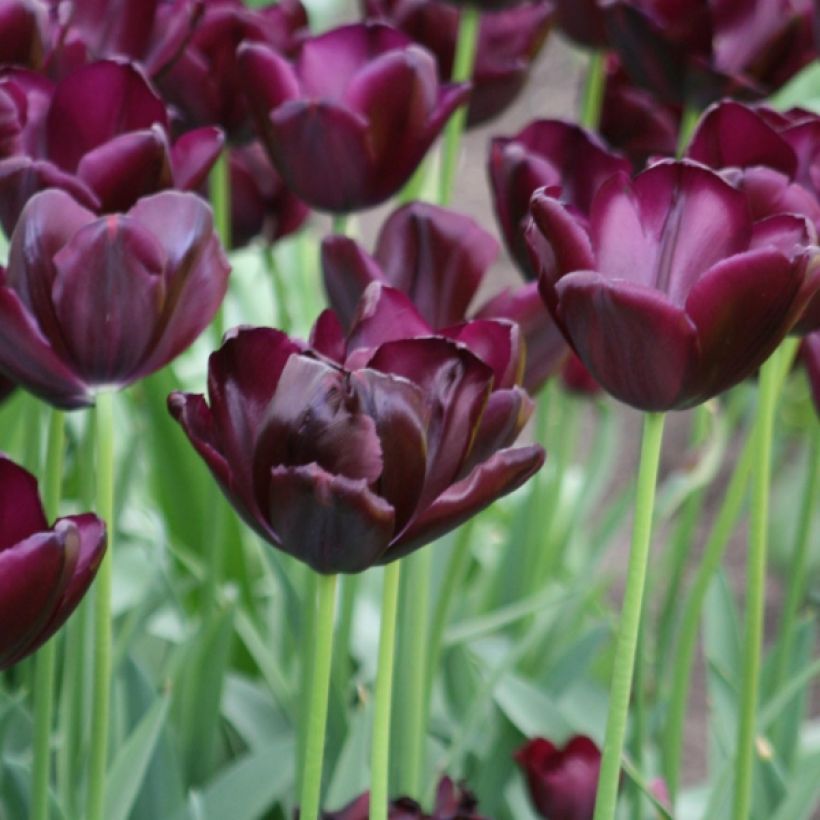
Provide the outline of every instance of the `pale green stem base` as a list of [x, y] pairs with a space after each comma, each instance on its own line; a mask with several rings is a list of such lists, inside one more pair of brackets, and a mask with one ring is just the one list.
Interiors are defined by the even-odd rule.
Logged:
[[650, 546], [656, 485], [665, 416], [660, 413], [648, 413], [645, 417], [639, 470], [638, 474], [631, 550], [622, 612], [619, 626], [610, 695], [609, 712], [607, 723], [594, 820], [614, 820], [617, 806], [622, 754], [628, 714], [636, 650], [641, 617], [645, 582]]
[[374, 706], [374, 718], [371, 753], [371, 785], [370, 820], [388, 820], [390, 720], [391, 713], [397, 612], [401, 562], [396, 561], [385, 566], [381, 619], [381, 626]]
[[300, 820], [317, 820], [320, 816], [323, 765], [328, 707], [328, 700], [333, 648], [333, 629], [337, 584], [337, 575], [319, 575], [316, 579], [317, 600], [313, 641], [314, 652], [311, 667], [310, 696], [307, 711], [299, 718], [307, 721], [305, 737], [305, 754], [302, 769], [302, 782], [300, 808]]
[[98, 394], [96, 406], [97, 444], [97, 514], [106, 522], [108, 537], [108, 548], [98, 571], [94, 591], [95, 597], [93, 711], [92, 716], [88, 790], [87, 820], [103, 820], [110, 707], [112, 666], [112, 631], [111, 614], [112, 568], [115, 535], [114, 502], [113, 393]]

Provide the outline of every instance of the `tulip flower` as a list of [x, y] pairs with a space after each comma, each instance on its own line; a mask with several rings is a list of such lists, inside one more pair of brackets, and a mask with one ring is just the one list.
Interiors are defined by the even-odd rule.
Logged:
[[[443, 777], [438, 783], [435, 805], [431, 813], [426, 813], [416, 801], [410, 798], [404, 797], [391, 801], [387, 815], [390, 820], [487, 820], [477, 812], [477, 800], [471, 792], [462, 785], [455, 784], [449, 777]], [[366, 792], [353, 800], [344, 808], [337, 812], [325, 812], [322, 816], [323, 820], [369, 820], [370, 795]]]
[[774, 92], [817, 56], [812, 29], [815, 10], [813, 0], [784, 0], [778, 3], [767, 0], [746, 0], [735, 4], [707, 3], [697, 0], [672, 3], [659, 3], [646, 0], [613, 0], [603, 6], [609, 39], [632, 78], [664, 102], [691, 105], [699, 109], [725, 95], [761, 98]]
[[799, 357], [805, 368], [808, 377], [814, 404], [818, 416], [820, 416], [820, 331], [816, 331], [807, 335], [802, 341], [799, 351]]
[[555, 23], [562, 33], [578, 44], [593, 49], [600, 49], [608, 46], [606, 29], [603, 14], [599, 4], [599, 0], [552, 0], [555, 7]]
[[304, 41], [293, 64], [266, 46], [247, 42], [239, 49], [239, 62], [250, 107], [261, 139], [279, 173], [294, 193], [311, 207], [335, 213], [344, 213], [377, 205], [396, 193], [408, 180], [454, 110], [467, 99], [468, 85], [439, 85], [434, 57], [396, 29], [377, 23], [344, 26]]
[[47, 10], [43, 7], [25, 0], [1, 0], [0, 5], [0, 65], [14, 65], [36, 69], [41, 66], [44, 53], [44, 46], [47, 39]]
[[[446, 328], [466, 321], [476, 294], [499, 250], [496, 239], [471, 219], [454, 211], [425, 203], [412, 203], [395, 210], [381, 227], [373, 257], [369, 255], [352, 239], [342, 236], [327, 237], [322, 244], [322, 270], [330, 305], [344, 328], [349, 329], [354, 320], [359, 302], [370, 282], [379, 282], [396, 288], [408, 296], [419, 314], [424, 333], [440, 332]], [[521, 287], [504, 290], [474, 311], [475, 319], [500, 319], [515, 322], [523, 335], [527, 351], [523, 385], [530, 392], [535, 392], [557, 370], [569, 350], [542, 302], [535, 282]]]
[[570, 352], [561, 369], [561, 378], [564, 388], [569, 392], [581, 396], [593, 397], [601, 393], [601, 387], [575, 353]]
[[820, 285], [820, 266], [811, 262], [816, 235], [811, 223], [799, 215], [783, 214], [753, 223], [743, 194], [709, 169], [692, 162], [658, 162], [632, 180], [618, 174], [603, 184], [594, 197], [588, 226], [545, 189], [533, 196], [530, 246], [534, 263], [541, 265], [540, 294], [571, 346], [598, 382], [617, 399], [649, 412], [691, 407], [731, 387], [755, 371], [791, 329]]
[[36, 194], [25, 208], [10, 241], [8, 270], [0, 273], [0, 372], [53, 405], [68, 409], [93, 404], [95, 388], [124, 386], [159, 369], [188, 347], [210, 322], [226, 291], [229, 267], [213, 230], [210, 208], [195, 194], [165, 191], [140, 200], [126, 213], [98, 217], [58, 189]]
[[541, 738], [535, 738], [527, 742], [516, 754], [516, 760], [525, 774], [531, 799], [539, 814], [547, 820], [592, 820], [601, 760], [601, 752], [594, 742], [586, 736], [574, 736], [561, 748], [555, 746], [551, 741]]
[[245, 81], [236, 58], [237, 47], [244, 41], [258, 43], [281, 54], [292, 54], [300, 38], [306, 35], [308, 23], [307, 13], [300, 0], [286, 0], [256, 9], [249, 9], [239, 0], [209, 0], [192, 35], [170, 67], [158, 80], [163, 95], [180, 113], [186, 126], [220, 125], [233, 141], [246, 139], [252, 128], [244, 93]]
[[9, 668], [37, 650], [62, 626], [78, 605], [92, 582], [105, 551], [106, 539], [105, 523], [90, 513], [58, 519], [49, 529], [38, 494], [36, 478], [0, 453], [0, 621], [3, 625], [0, 635], [0, 671]]
[[244, 146], [231, 148], [229, 155], [231, 203], [231, 239], [233, 247], [242, 247], [258, 236], [268, 243], [272, 243], [297, 231], [305, 221], [309, 212], [307, 206], [291, 193], [271, 164], [262, 147], [255, 142]]
[[[478, 125], [497, 116], [513, 102], [524, 86], [532, 63], [544, 44], [552, 23], [553, 6], [545, 0], [527, 2], [509, 9], [485, 14], [481, 17], [467, 120], [467, 127]], [[365, 0], [364, 6], [368, 17], [392, 24], [435, 55], [441, 77], [452, 77], [461, 12], [450, 4], [436, 0]]]
[[495, 212], [508, 250], [525, 277], [533, 280], [537, 274], [531, 265], [524, 238], [524, 232], [529, 219], [529, 202], [534, 191], [543, 186], [555, 189], [566, 203], [582, 215], [588, 214], [592, 197], [602, 182], [618, 171], [629, 171], [630, 165], [626, 159], [611, 151], [592, 133], [576, 125], [559, 120], [538, 120], [531, 123], [515, 136], [494, 138], [491, 144], [488, 170]]
[[[393, 561], [442, 535], [528, 479], [541, 466], [544, 456], [540, 447], [503, 448], [492, 453], [479, 436], [482, 425], [495, 435], [500, 431], [485, 419], [495, 371], [459, 342], [439, 337], [394, 339], [369, 350], [366, 339], [360, 339], [358, 366], [343, 366], [272, 329], [258, 328], [230, 331], [222, 347], [210, 356], [208, 376], [209, 405], [203, 396], [173, 393], [168, 406], [244, 520], [271, 544], [300, 559], [319, 573], [360, 572], [371, 566]], [[486, 452], [486, 458], [468, 470], [477, 450]]]
[[[206, 128], [186, 133], [171, 145], [167, 134], [168, 120], [165, 105], [150, 87], [144, 76], [134, 65], [111, 61], [103, 61], [85, 66], [57, 84], [25, 70], [8, 70], [0, 76], [0, 111], [5, 113], [0, 145], [0, 220], [6, 232], [10, 234], [26, 201], [36, 192], [53, 186], [69, 192], [82, 205], [99, 213], [129, 209], [140, 196], [170, 187], [188, 190], [199, 187], [222, 149], [222, 136], [216, 128]], [[100, 106], [99, 100], [110, 101]]]

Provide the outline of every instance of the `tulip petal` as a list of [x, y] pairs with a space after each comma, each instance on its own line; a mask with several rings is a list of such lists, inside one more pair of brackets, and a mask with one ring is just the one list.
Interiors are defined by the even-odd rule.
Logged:
[[432, 328], [439, 329], [463, 320], [487, 270], [499, 254], [499, 246], [495, 238], [472, 219], [456, 212], [420, 201], [406, 205], [394, 211], [381, 228], [376, 246], [375, 255], [388, 283], [407, 294], [422, 316]]
[[283, 57], [271, 49], [260, 44], [245, 42], [238, 48], [237, 57], [240, 70], [245, 78], [245, 95], [263, 135], [269, 127], [268, 120], [270, 112], [287, 101], [297, 98], [300, 94], [299, 81], [290, 63]]
[[560, 317], [569, 334], [569, 338], [578, 355], [596, 379], [616, 398], [639, 409], [647, 411], [663, 411], [676, 408], [690, 381], [692, 369], [699, 356], [696, 328], [684, 312], [655, 290], [624, 281], [615, 282], [595, 272], [579, 272], [564, 277], [557, 283]]
[[332, 309], [328, 308], [320, 314], [311, 330], [309, 345], [311, 349], [337, 364], [343, 364], [346, 357], [344, 331], [337, 315]]
[[359, 301], [368, 285], [373, 281], [386, 282], [384, 274], [376, 261], [362, 249], [356, 241], [346, 236], [328, 236], [321, 243], [321, 263], [325, 289], [331, 307], [344, 328], [349, 329], [355, 317]]
[[383, 557], [383, 563], [395, 560], [439, 538], [485, 508], [496, 500], [521, 486], [543, 465], [545, 457], [544, 449], [537, 445], [525, 447], [502, 450], [472, 471], [468, 476], [449, 487], [417, 518], [394, 541], [390, 549]]
[[365, 480], [356, 480], [340, 475], [331, 475], [316, 464], [273, 467], [270, 476], [269, 517], [282, 549], [299, 558], [319, 573], [356, 573], [371, 567], [385, 552], [394, 529], [394, 510], [387, 502], [370, 491]]
[[182, 191], [196, 190], [204, 183], [210, 171], [217, 160], [225, 144], [225, 138], [221, 129], [211, 126], [207, 126], [184, 133], [173, 145], [171, 153], [174, 187]]
[[798, 299], [804, 278], [797, 274], [793, 264], [780, 252], [769, 246], [731, 257], [717, 264], [694, 285], [686, 304], [686, 312], [696, 327], [701, 349], [701, 359], [698, 371], [698, 389], [691, 404], [697, 403], [730, 387], [752, 374], [773, 351], [788, 332], [806, 301]]
[[509, 388], [520, 382], [524, 361], [524, 350], [521, 344], [519, 328], [514, 322], [496, 319], [474, 319], [451, 328], [442, 329], [441, 335], [463, 344], [494, 371], [493, 391]]
[[38, 493], [37, 480], [32, 474], [16, 464], [6, 456], [0, 454], [0, 486], [3, 490], [0, 494], [0, 552], [14, 545], [30, 535], [47, 529], [47, 523]]
[[781, 213], [761, 220], [755, 223], [749, 247], [750, 250], [767, 247], [776, 249], [792, 260], [804, 253], [809, 246], [816, 243], [817, 237], [812, 224], [803, 216], [789, 213]]
[[130, 217], [117, 215], [95, 221], [81, 229], [54, 257], [54, 266], [57, 272], [53, 287], [54, 308], [70, 360], [88, 382], [99, 385], [124, 384], [134, 379], [154, 337], [165, 297], [165, 284], [162, 276], [166, 261], [165, 253], [150, 232]]

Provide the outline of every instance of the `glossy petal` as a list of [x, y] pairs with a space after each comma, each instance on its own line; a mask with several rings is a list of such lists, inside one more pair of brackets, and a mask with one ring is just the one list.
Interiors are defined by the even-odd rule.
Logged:
[[6, 456], [0, 455], [0, 514], [0, 553], [31, 535], [47, 529], [47, 523], [39, 497], [36, 478]]
[[492, 368], [494, 377], [493, 390], [506, 389], [512, 387], [520, 382], [523, 370], [524, 356], [519, 328], [514, 322], [500, 319], [483, 319], [477, 318], [450, 328], [446, 328], [441, 331], [442, 335], [461, 343], [486, 364]]

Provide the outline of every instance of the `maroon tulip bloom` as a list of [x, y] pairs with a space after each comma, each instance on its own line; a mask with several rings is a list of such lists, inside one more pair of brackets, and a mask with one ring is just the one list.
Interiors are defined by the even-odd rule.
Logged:
[[817, 56], [812, 29], [813, 17], [816, 13], [813, 0], [741, 0], [737, 2], [709, 2], [694, 0], [672, 3], [661, 3], [650, 0], [612, 0], [604, 6], [609, 40], [635, 81], [666, 102], [704, 107], [718, 98], [729, 95], [761, 98], [775, 91]]
[[260, 236], [266, 243], [272, 243], [297, 231], [304, 223], [309, 213], [307, 206], [291, 193], [271, 164], [264, 150], [259, 143], [255, 142], [245, 146], [231, 148], [229, 156], [231, 203], [231, 241], [234, 248], [243, 246]]
[[239, 0], [209, 0], [192, 36], [167, 72], [158, 79], [163, 96], [180, 112], [187, 127], [220, 124], [234, 141], [246, 139], [251, 129], [249, 114], [244, 92], [245, 81], [236, 58], [237, 47], [244, 41], [257, 43], [283, 54], [292, 54], [299, 40], [307, 34], [308, 19], [306, 10], [299, 0], [286, 0], [258, 9], [249, 9]]
[[[388, 820], [486, 820], [477, 810], [478, 803], [473, 794], [464, 786], [453, 782], [449, 777], [443, 777], [438, 784], [435, 806], [430, 814], [426, 813], [416, 801], [410, 798], [404, 797], [391, 801], [388, 811]], [[355, 799], [339, 812], [323, 813], [323, 820], [369, 820], [370, 796], [367, 792]]]
[[[513, 102], [524, 86], [532, 63], [544, 44], [552, 23], [553, 8], [549, 0], [539, 2], [524, 3], [511, 9], [484, 14], [481, 18], [467, 122], [468, 127], [478, 125], [497, 116]], [[364, 7], [369, 18], [382, 20], [395, 26], [436, 56], [440, 77], [450, 78], [452, 74], [461, 12], [450, 4], [436, 0], [365, 0]]]
[[710, 170], [694, 163], [665, 161], [652, 166], [632, 181], [619, 174], [603, 184], [594, 198], [588, 227], [574, 217], [564, 205], [541, 190], [532, 199], [533, 262], [542, 260], [541, 295], [570, 344], [598, 382], [617, 399], [645, 411], [662, 411], [693, 406], [731, 387], [755, 371], [791, 329], [820, 285], [820, 266], [810, 265], [810, 245], [816, 240], [812, 224], [797, 215], [778, 215], [753, 224], [743, 194]]
[[599, 4], [599, 0], [552, 0], [555, 7], [555, 22], [561, 32], [578, 44], [593, 49], [601, 49], [608, 47], [607, 34], [603, 13]]
[[[352, 239], [341, 236], [327, 237], [322, 244], [322, 264], [325, 286], [331, 307], [346, 330], [353, 324], [361, 297], [372, 281], [390, 285], [407, 295], [420, 315], [425, 333], [438, 332], [467, 320], [477, 293], [499, 249], [496, 239], [470, 218], [453, 211], [425, 203], [412, 203], [395, 210], [381, 228], [373, 257], [369, 255]], [[526, 364], [522, 382], [527, 391], [534, 392], [557, 370], [568, 348], [538, 295], [536, 282], [522, 287], [503, 291], [475, 311], [474, 318], [510, 320], [518, 325], [526, 344]]]
[[188, 347], [210, 323], [226, 292], [229, 267], [214, 232], [210, 209], [197, 195], [166, 191], [140, 200], [127, 213], [99, 217], [82, 207], [63, 191], [51, 190], [35, 195], [25, 209], [12, 236], [8, 269], [0, 274], [0, 371], [53, 405], [69, 409], [92, 404], [95, 388], [124, 386], [159, 369]]
[[392, 196], [406, 183], [454, 110], [467, 99], [468, 85], [439, 85], [434, 57], [397, 30], [379, 23], [344, 26], [304, 41], [294, 63], [289, 63], [273, 50], [258, 44], [243, 44], [238, 55], [250, 106], [261, 138], [277, 170], [294, 193], [315, 209], [343, 214], [377, 205]]
[[561, 369], [561, 380], [564, 387], [568, 392], [581, 396], [594, 397], [601, 393], [601, 387], [583, 363], [574, 352], [570, 352]]
[[517, 752], [516, 759], [526, 777], [531, 799], [539, 814], [547, 820], [592, 820], [601, 760], [601, 752], [593, 741], [585, 736], [575, 736], [562, 748], [558, 748], [551, 742], [542, 738], [533, 738]]
[[0, 0], [0, 65], [14, 65], [36, 69], [41, 66], [44, 54], [44, 44], [47, 38], [47, 14], [43, 8], [29, 0]]
[[73, 612], [90, 586], [105, 552], [106, 540], [105, 524], [91, 513], [58, 519], [49, 529], [38, 494], [36, 478], [0, 453], [0, 621], [3, 625], [0, 635], [0, 670], [7, 669], [35, 651], [59, 629]]
[[529, 478], [543, 464], [543, 450], [536, 446], [498, 450], [471, 469], [480, 436], [495, 371], [460, 343], [442, 338], [403, 338], [359, 351], [360, 364], [343, 366], [305, 350], [303, 346], [274, 329], [258, 328], [233, 330], [209, 361], [209, 406], [203, 396], [173, 393], [168, 405], [240, 515], [266, 540], [323, 573], [355, 573], [399, 558], [444, 534]]
[[588, 214], [593, 195], [604, 180], [619, 171], [630, 171], [630, 165], [626, 159], [610, 151], [594, 134], [574, 124], [558, 120], [539, 120], [531, 123], [514, 137], [497, 137], [492, 140], [488, 169], [495, 211], [509, 252], [526, 278], [533, 279], [538, 275], [531, 265], [523, 236], [529, 219], [529, 201], [535, 190], [545, 186], [555, 191], [572, 208], [581, 215]]
[[0, 162], [0, 220], [8, 234], [13, 228], [23, 207], [35, 192], [53, 187], [67, 191], [84, 206], [100, 214], [128, 209], [142, 196], [167, 188], [197, 189], [220, 153], [223, 140], [218, 129], [206, 128], [184, 134], [171, 146], [167, 133], [168, 123], [166, 107], [151, 89], [142, 73], [133, 65], [104, 60], [84, 67], [54, 86], [44, 78], [22, 70], [7, 71], [0, 79], [0, 148], [6, 156]]
[[642, 168], [652, 157], [671, 157], [676, 154], [681, 115], [680, 106], [663, 103], [647, 90], [632, 83], [615, 54], [609, 54], [606, 63], [606, 76], [600, 123], [600, 133], [610, 145], [626, 154], [636, 168]]
[[820, 331], [816, 331], [807, 335], [802, 341], [799, 351], [799, 358], [805, 367], [809, 382], [816, 412], [820, 417]]

